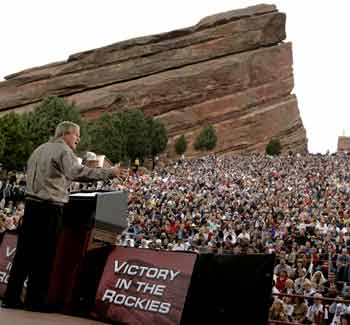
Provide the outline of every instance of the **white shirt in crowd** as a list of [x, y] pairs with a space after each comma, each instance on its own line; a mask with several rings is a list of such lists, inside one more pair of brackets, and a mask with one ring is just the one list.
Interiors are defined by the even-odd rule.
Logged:
[[248, 232], [244, 231], [243, 231], [238, 235], [237, 239], [248, 239], [246, 240], [250, 241], [250, 236]]

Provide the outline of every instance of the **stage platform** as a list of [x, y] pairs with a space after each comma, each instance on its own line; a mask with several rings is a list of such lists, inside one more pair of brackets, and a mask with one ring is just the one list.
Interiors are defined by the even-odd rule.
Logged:
[[0, 307], [0, 324], [3, 325], [106, 325], [108, 324], [98, 322], [91, 320], [73, 317], [68, 316], [59, 314], [53, 314], [39, 313], [29, 312], [21, 310], [9, 309], [5, 309]]

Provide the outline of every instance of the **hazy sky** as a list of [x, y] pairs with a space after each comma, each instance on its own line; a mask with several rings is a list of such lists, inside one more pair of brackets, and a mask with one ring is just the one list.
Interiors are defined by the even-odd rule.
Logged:
[[[121, 1], [103, 0], [61, 0], [56, 2], [44, 0], [25, 1], [15, 0], [6, 0], [1, 3], [0, 26], [1, 33], [0, 62], [0, 80], [7, 75], [28, 68], [67, 59], [70, 54], [99, 47], [134, 37], [159, 33], [194, 25], [203, 17], [221, 12], [257, 4], [259, 1], [244, 0], [240, 1], [218, 0], [137, 1], [133, 0]], [[350, 29], [350, 2], [342, 0], [333, 1], [317, 0], [302, 1], [280, 0], [274, 2], [280, 11], [287, 13], [287, 40], [293, 43], [295, 86], [294, 91], [299, 99], [299, 107], [309, 141], [309, 151], [314, 152], [324, 152], [328, 149], [332, 152], [336, 150], [337, 137], [345, 131], [350, 136], [350, 114], [347, 108], [348, 102], [350, 67], [349, 33]]]

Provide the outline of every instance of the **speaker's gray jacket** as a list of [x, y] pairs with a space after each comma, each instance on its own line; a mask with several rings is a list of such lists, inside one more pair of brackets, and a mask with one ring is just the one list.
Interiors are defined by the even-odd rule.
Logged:
[[79, 164], [78, 160], [72, 149], [60, 138], [56, 138], [39, 146], [31, 155], [28, 161], [27, 170], [27, 195], [45, 200], [62, 203], [67, 203], [69, 199], [69, 195], [68, 191], [71, 181], [77, 181], [84, 182], [101, 180], [105, 180], [113, 177], [113, 172], [111, 168], [90, 168]]

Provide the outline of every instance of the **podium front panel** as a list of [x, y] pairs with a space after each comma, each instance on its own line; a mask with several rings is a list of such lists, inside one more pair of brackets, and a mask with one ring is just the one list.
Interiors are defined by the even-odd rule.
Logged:
[[91, 192], [81, 192], [70, 195], [70, 200], [65, 210], [65, 226], [74, 228], [79, 227], [90, 229], [94, 227], [111, 232], [120, 233], [127, 227], [128, 203], [128, 199], [127, 192], [119, 191], [93, 191]]
[[96, 195], [96, 213], [95, 217], [96, 221], [96, 228], [109, 231], [111, 232], [120, 233], [127, 227], [128, 201], [127, 192], [119, 191], [112, 192], [98, 192]]

